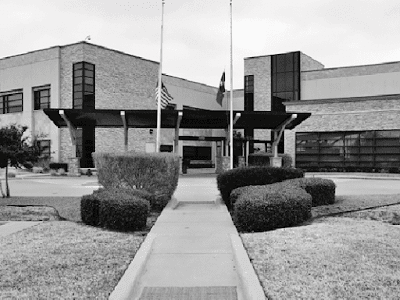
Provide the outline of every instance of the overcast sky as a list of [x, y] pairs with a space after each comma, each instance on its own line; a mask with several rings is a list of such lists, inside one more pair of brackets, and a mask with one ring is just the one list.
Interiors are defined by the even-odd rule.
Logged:
[[[300, 50], [329, 67], [369, 64], [393, 61], [400, 61], [400, 0], [281, 0], [277, 1], [263, 0], [233, 0], [233, 48], [234, 88], [243, 88], [243, 58], [248, 57]], [[63, 45], [84, 40], [86, 36], [91, 35], [90, 42], [155, 61], [159, 61], [160, 57], [161, 0], [0, 0], [0, 58], [58, 45]], [[164, 14], [163, 73], [214, 86], [218, 86], [223, 69], [227, 72], [227, 88], [229, 88], [230, 60], [229, 0], [166, 0]]]

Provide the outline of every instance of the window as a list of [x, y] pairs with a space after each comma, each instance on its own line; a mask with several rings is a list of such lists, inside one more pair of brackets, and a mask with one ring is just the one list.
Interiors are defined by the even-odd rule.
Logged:
[[34, 101], [34, 110], [38, 110], [46, 108], [50, 108], [50, 88], [48, 87], [39, 87], [33, 89]]
[[310, 133], [296, 133], [296, 166], [307, 168], [307, 166], [330, 167], [360, 167], [381, 168], [400, 167], [400, 130], [391, 130], [389, 131], [374, 131], [352, 132], [336, 132], [326, 133], [322, 132]]
[[93, 110], [95, 107], [95, 65], [87, 62], [80, 62], [73, 65], [73, 108], [76, 109]]
[[292, 101], [299, 100], [300, 90], [300, 52], [292, 52], [284, 54], [274, 55], [271, 58], [272, 62], [271, 73], [271, 82], [272, 100], [271, 111], [285, 111], [285, 107], [282, 102], [288, 101]]
[[50, 152], [50, 147], [51, 141], [49, 140], [38, 140], [37, 142], [37, 146], [39, 150], [39, 152], [41, 157], [46, 157], [46, 158], [50, 157], [51, 151]]
[[244, 79], [244, 110], [247, 111], [254, 111], [254, 75], [246, 75]]
[[17, 93], [4, 94], [0, 94], [0, 114], [12, 113], [17, 112], [22, 112], [23, 110], [23, 95], [22, 91]]

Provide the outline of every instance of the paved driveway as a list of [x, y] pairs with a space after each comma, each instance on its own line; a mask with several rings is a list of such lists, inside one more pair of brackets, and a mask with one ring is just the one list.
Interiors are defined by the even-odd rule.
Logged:
[[396, 194], [400, 194], [400, 180], [380, 179], [339, 179], [331, 178], [337, 185], [336, 191], [336, 195], [359, 195]]
[[[10, 179], [9, 182], [11, 198], [13, 196], [64, 196], [79, 197], [83, 195], [92, 193], [92, 191], [99, 188], [96, 177], [89, 177], [85, 176], [79, 177], [64, 177], [56, 178], [48, 176], [49, 177], [17, 179]], [[3, 179], [3, 190], [5, 187]]]
[[[17, 179], [10, 179], [9, 182], [11, 192], [11, 196], [74, 196], [79, 197], [86, 194], [90, 194], [94, 190], [99, 188], [97, 181], [97, 177], [89, 177], [85, 176], [79, 177], [55, 177], [47, 176], [49, 177]], [[361, 179], [335, 178], [331, 178], [337, 184], [336, 195], [356, 195], [379, 194], [400, 194], [400, 180], [386, 179]], [[215, 176], [207, 174], [200, 174], [197, 176], [181, 176], [179, 180], [179, 188], [178, 192], [184, 194], [186, 199], [196, 201], [201, 199], [196, 196], [201, 194], [195, 192], [204, 189], [214, 189], [216, 197], [218, 194]]]

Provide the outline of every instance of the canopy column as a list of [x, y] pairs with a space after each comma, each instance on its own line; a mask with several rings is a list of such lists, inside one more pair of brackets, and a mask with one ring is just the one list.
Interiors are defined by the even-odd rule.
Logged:
[[274, 130], [273, 128], [274, 140], [272, 144], [272, 154], [273, 152], [272, 165], [275, 166], [280, 167], [281, 165], [281, 160], [278, 156], [278, 145], [285, 129], [293, 120], [297, 118], [297, 114], [292, 114], [290, 117], [277, 127]]
[[77, 155], [77, 129], [72, 123], [69, 119], [64, 110], [59, 110], [59, 114], [61, 117], [65, 122], [69, 130], [72, 146], [72, 157], [69, 158], [68, 170], [68, 174], [71, 176], [80, 176], [80, 171], [79, 173], [80, 165], [80, 159]]
[[174, 153], [179, 153], [179, 133], [180, 125], [183, 115], [183, 111], [179, 111], [178, 114], [175, 130], [174, 148]]
[[73, 156], [76, 157], [76, 135], [77, 129], [72, 123], [66, 115], [64, 110], [59, 110], [59, 114], [65, 122], [69, 130], [72, 144], [72, 148]]
[[126, 153], [128, 150], [128, 129], [126, 117], [126, 113], [125, 111], [121, 111], [120, 113], [123, 125], [124, 133], [124, 149]]

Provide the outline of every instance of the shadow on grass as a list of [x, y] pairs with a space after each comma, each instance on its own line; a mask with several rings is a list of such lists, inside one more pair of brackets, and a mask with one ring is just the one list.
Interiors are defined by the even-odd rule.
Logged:
[[12, 197], [10, 198], [4, 198], [0, 199], [0, 205], [26, 206], [44, 206], [53, 207], [57, 211], [59, 215], [62, 219], [75, 222], [81, 222], [80, 203], [81, 197]]
[[[81, 197], [12, 197], [10, 198], [4, 198], [0, 199], [0, 206], [16, 206], [21, 207], [38, 206], [42, 206], [51, 207], [55, 209], [59, 216], [61, 221], [72, 221], [87, 226], [82, 222], [80, 208]], [[150, 212], [150, 213], [147, 219], [147, 223], [145, 228], [139, 231], [134, 231], [135, 235], [146, 235], [152, 228], [161, 212]]]

